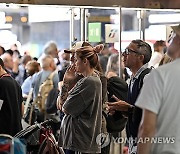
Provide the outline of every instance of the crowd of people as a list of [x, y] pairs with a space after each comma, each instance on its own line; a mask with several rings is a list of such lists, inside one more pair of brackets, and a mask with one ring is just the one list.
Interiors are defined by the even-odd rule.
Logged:
[[[111, 51], [106, 45], [100, 44], [93, 46], [87, 42], [75, 42], [71, 49], [59, 51], [55, 42], [51, 41], [44, 46], [44, 52], [38, 59], [26, 54], [22, 56], [17, 49], [12, 49], [6, 50], [0, 45], [0, 134], [8, 134], [13, 136], [23, 129], [22, 120], [27, 111], [24, 107], [29, 99], [31, 104], [35, 105], [35, 108], [38, 112], [36, 121], [41, 122], [51, 117], [46, 110], [46, 104], [51, 106], [54, 105], [54, 112], [58, 121], [54, 133], [60, 132], [58, 135], [58, 145], [64, 149], [65, 154], [86, 153], [92, 154], [95, 153], [109, 154], [110, 150], [110, 145], [103, 147], [99, 146], [97, 139], [98, 135], [102, 133], [108, 133], [106, 126], [106, 119], [102, 113], [105, 112], [111, 116], [120, 111], [123, 117], [127, 118], [127, 122], [125, 126], [126, 134], [129, 141], [125, 143], [129, 154], [168, 153], [179, 153], [180, 149], [178, 145], [180, 136], [178, 131], [179, 103], [178, 87], [179, 68], [178, 66], [180, 54], [180, 25], [172, 27], [173, 31], [172, 35], [167, 42], [162, 40], [155, 41], [153, 48], [154, 52], [148, 43], [142, 40], [132, 40], [125, 50], [119, 54], [115, 49]], [[115, 102], [110, 102], [108, 97], [107, 82], [111, 77], [117, 77], [128, 84], [127, 96], [127, 100], [122, 100], [113, 95]], [[52, 81], [52, 86], [50, 90], [55, 89], [59, 95], [51, 96], [51, 101], [47, 103], [48, 97], [41, 96], [42, 86], [48, 79]], [[152, 143], [152, 137], [167, 137], [171, 138], [175, 137], [174, 143], [170, 144], [163, 143], [158, 144]], [[139, 138], [146, 138], [146, 142], [138, 142]], [[45, 97], [46, 100], [44, 104], [40, 104]]]

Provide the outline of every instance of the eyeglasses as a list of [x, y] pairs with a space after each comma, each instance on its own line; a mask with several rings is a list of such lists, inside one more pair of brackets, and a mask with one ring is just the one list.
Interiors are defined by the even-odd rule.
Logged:
[[128, 55], [133, 52], [134, 53], [141, 55], [142, 54], [134, 50], [127, 48], [126, 48], [124, 52], [123, 51], [122, 55]]
[[171, 31], [168, 37], [168, 38], [167, 42], [170, 43], [175, 35], [174, 31]]

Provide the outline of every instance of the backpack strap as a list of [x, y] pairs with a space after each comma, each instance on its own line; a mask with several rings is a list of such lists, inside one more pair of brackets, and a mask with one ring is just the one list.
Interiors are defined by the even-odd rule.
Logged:
[[33, 88], [31, 88], [28, 95], [26, 100], [24, 109], [24, 113], [23, 118], [25, 116], [30, 102], [32, 98], [33, 92]]
[[143, 71], [142, 71], [138, 78], [139, 80], [139, 84], [138, 88], [141, 89], [143, 85], [143, 81], [145, 76], [150, 73], [150, 71], [154, 68], [147, 68]]
[[55, 74], [56, 70], [54, 71], [50, 74], [46, 80], [48, 79], [52, 80]]
[[[52, 72], [51, 72], [49, 76], [47, 77], [45, 81], [43, 81], [41, 85], [40, 84], [38, 94], [34, 102], [34, 104], [36, 104], [40, 105], [39, 103], [39, 99], [40, 100], [42, 100], [43, 96], [42, 98], [41, 91], [43, 84], [47, 82], [48, 81], [52, 81], [53, 83], [53, 79], [55, 72], [56, 74], [56, 70]], [[44, 106], [45, 104], [42, 105]], [[41, 101], [40, 101], [40, 102], [41, 102]], [[44, 108], [44, 107], [43, 107], [43, 108]]]
[[[57, 70], [54, 71], [51, 73], [50, 74], [45, 81], [44, 81], [40, 84], [38, 94], [39, 94], [42, 84], [48, 80], [53, 80], [54, 75], [56, 71]], [[38, 95], [37, 96], [38, 98]]]

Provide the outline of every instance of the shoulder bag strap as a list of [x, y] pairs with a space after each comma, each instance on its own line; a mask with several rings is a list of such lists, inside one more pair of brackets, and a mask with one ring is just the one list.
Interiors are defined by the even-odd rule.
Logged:
[[33, 90], [33, 88], [31, 88], [28, 95], [25, 103], [24, 112], [24, 117], [26, 115], [27, 109], [30, 102], [32, 98]]
[[49, 75], [47, 79], [48, 79], [52, 80], [56, 71], [57, 70], [54, 71]]

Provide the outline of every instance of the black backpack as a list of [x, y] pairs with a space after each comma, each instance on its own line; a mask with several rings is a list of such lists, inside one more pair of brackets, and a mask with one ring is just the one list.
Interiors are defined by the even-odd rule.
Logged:
[[48, 98], [47, 96], [46, 107], [46, 112], [49, 114], [56, 113], [57, 111], [56, 102], [59, 92], [60, 91], [56, 88], [53, 88], [49, 93]]
[[107, 81], [107, 85], [108, 97], [108, 101], [112, 102], [113, 101], [115, 100], [113, 99], [112, 98], [113, 94], [114, 95], [121, 100], [127, 101], [128, 95], [128, 86], [126, 82], [124, 80], [117, 76], [116, 76], [109, 78]]
[[[112, 77], [107, 80], [107, 88], [108, 98], [108, 102], [116, 102], [116, 100], [112, 97], [113, 95], [117, 97], [118, 99], [122, 100], [127, 101], [128, 86], [126, 82], [122, 79], [120, 77], [114, 76], [116, 77]], [[121, 111], [116, 111], [114, 115], [110, 115], [103, 112], [104, 117], [105, 115], [107, 126], [107, 130], [110, 134], [111, 133], [121, 132], [125, 127], [128, 119], [123, 115]]]

